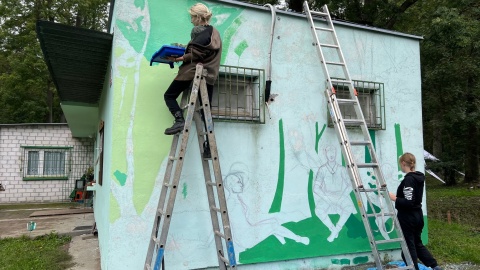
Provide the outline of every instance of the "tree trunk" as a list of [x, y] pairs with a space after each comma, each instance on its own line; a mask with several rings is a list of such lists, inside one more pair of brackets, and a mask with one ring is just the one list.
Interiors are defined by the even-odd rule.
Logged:
[[442, 139], [443, 135], [442, 126], [440, 121], [442, 120], [438, 119], [434, 119], [432, 125], [432, 150], [432, 154], [437, 158], [442, 156]]
[[48, 86], [47, 87], [47, 100], [48, 112], [48, 116], [47, 123], [52, 123], [53, 121], [53, 95], [52, 88]]
[[466, 110], [466, 127], [467, 135], [466, 133], [465, 158], [465, 177], [464, 181], [469, 183], [478, 180], [479, 174], [479, 164], [478, 145], [479, 131], [476, 122], [477, 118], [474, 118], [477, 109], [476, 105], [477, 101], [473, 92], [474, 91], [473, 78], [470, 77], [468, 80], [467, 88], [467, 92], [466, 99], [467, 97]]

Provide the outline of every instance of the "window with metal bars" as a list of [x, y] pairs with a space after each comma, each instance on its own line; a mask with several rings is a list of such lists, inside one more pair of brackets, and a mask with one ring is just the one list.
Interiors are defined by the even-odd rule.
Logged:
[[211, 107], [212, 117], [219, 120], [228, 121], [262, 123], [265, 121], [264, 88], [265, 82], [264, 75], [264, 70], [251, 68], [231, 66], [225, 66], [220, 66], [219, 75], [215, 85], [215, 89], [213, 94]]
[[[354, 86], [357, 91], [357, 96], [367, 125], [369, 129], [385, 130], [385, 110], [384, 87], [383, 83], [365, 81], [353, 80]], [[342, 99], [349, 99], [350, 97], [348, 86], [347, 84], [336, 83], [334, 85], [336, 92], [337, 98]], [[339, 104], [340, 110], [344, 119], [355, 119], [356, 115], [353, 106], [345, 104]], [[334, 127], [330, 116], [328, 116], [328, 127]]]
[[68, 180], [68, 169], [71, 147], [49, 147], [27, 146], [23, 146], [23, 157], [22, 162], [23, 180], [35, 180], [39, 179], [44, 180]]

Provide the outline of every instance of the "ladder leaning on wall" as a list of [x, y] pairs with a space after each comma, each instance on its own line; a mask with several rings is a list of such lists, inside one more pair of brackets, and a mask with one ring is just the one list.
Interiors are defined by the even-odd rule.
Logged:
[[[310, 25], [316, 48], [327, 82], [327, 87], [325, 93], [328, 103], [329, 110], [345, 160], [347, 169], [366, 231], [377, 269], [384, 269], [377, 245], [392, 243], [399, 243], [406, 260], [406, 266], [398, 269], [415, 269], [411, 257], [392, 203], [390, 202], [388, 189], [379, 164], [364, 116], [357, 96], [357, 92], [351, 79], [330, 14], [326, 5], [322, 6], [322, 11], [311, 11], [306, 0], [303, 7]], [[393, 229], [396, 233], [396, 238], [381, 240], [376, 240], [368, 218], [381, 218], [384, 223], [386, 215], [393, 219]], [[373, 170], [376, 183], [376, 188], [365, 188], [359, 172], [359, 168], [367, 168]], [[352, 147], [367, 147], [371, 157], [371, 163], [361, 163], [355, 160]], [[368, 215], [364, 207], [365, 201], [372, 206], [369, 195], [378, 197], [382, 205], [386, 206], [385, 212], [381, 207], [380, 212], [376, 212], [374, 207], [370, 207], [375, 212]], [[347, 85], [349, 90], [349, 99], [337, 99], [334, 84]], [[339, 104], [353, 107], [354, 115], [353, 119], [344, 119]], [[357, 141], [350, 140], [349, 132], [356, 130], [348, 127], [354, 127], [362, 129], [363, 140]], [[334, 43], [320, 43], [319, 38], [319, 33], [330, 35]], [[334, 60], [325, 58], [324, 50], [335, 50], [338, 58]], [[342, 74], [340, 78], [332, 78], [329, 72], [340, 69]], [[324, 21], [325, 26], [316, 27], [312, 15], [324, 20], [316, 20], [320, 22]], [[362, 192], [366, 195], [362, 198]]]
[[[214, 239], [220, 270], [231, 270], [236, 268], [235, 256], [222, 178], [210, 108], [206, 82], [207, 70], [204, 69], [202, 64], [197, 64], [188, 106], [188, 110], [183, 131], [174, 135], [162, 187], [148, 249], [144, 269], [153, 270], [159, 270], [163, 263], [165, 248], [171, 219], [187, 146], [192, 120], [195, 121], [205, 181], [212, 222]], [[208, 136], [211, 158], [203, 158], [204, 135]], [[204, 113], [205, 124], [201, 121], [200, 110]], [[180, 144], [180, 148], [177, 153], [178, 143], [181, 135], [183, 135]], [[211, 176], [211, 166], [213, 166], [214, 182]], [[201, 105], [196, 102], [201, 98]]]

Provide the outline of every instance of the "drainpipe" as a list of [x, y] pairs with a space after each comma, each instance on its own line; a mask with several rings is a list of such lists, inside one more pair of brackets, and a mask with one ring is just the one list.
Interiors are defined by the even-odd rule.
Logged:
[[263, 5], [270, 8], [272, 17], [271, 27], [270, 40], [270, 44], [268, 56], [269, 60], [268, 59], [267, 72], [266, 88], [265, 93], [265, 101], [268, 107], [268, 101], [270, 100], [271, 90], [271, 82], [272, 84], [271, 77], [271, 68], [272, 70], [271, 63], [272, 51], [273, 41], [274, 31], [276, 19], [276, 15], [275, 6], [274, 8], [271, 4], [270, 4]]

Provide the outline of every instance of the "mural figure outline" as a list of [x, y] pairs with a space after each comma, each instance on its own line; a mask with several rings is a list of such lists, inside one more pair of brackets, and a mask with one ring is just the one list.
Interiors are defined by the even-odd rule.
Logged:
[[[253, 207], [247, 204], [248, 200], [244, 200], [244, 192], [246, 184], [249, 180], [247, 165], [237, 162], [232, 164], [228, 173], [224, 178], [224, 186], [227, 192], [227, 205], [229, 210], [232, 229], [236, 252], [238, 254], [248, 248], [253, 247], [267, 238], [272, 235], [279, 241], [282, 245], [286, 243], [286, 238], [305, 245], [309, 245], [310, 241], [308, 237], [299, 236], [281, 225], [289, 220], [284, 221], [288, 214], [275, 213], [271, 214], [255, 213]], [[245, 218], [231, 218], [235, 214], [242, 213]], [[235, 236], [247, 235], [251, 237], [237, 237]]]
[[[351, 214], [356, 214], [357, 211], [353, 202], [350, 197], [350, 193], [353, 191], [346, 169], [336, 161], [337, 151], [333, 146], [329, 145], [324, 148], [325, 157], [328, 160], [320, 166], [314, 180], [313, 189], [315, 200], [315, 214], [330, 231], [330, 235], [326, 238], [328, 242], [333, 242], [338, 236]], [[335, 225], [329, 216], [329, 215], [337, 214], [341, 217]]]

